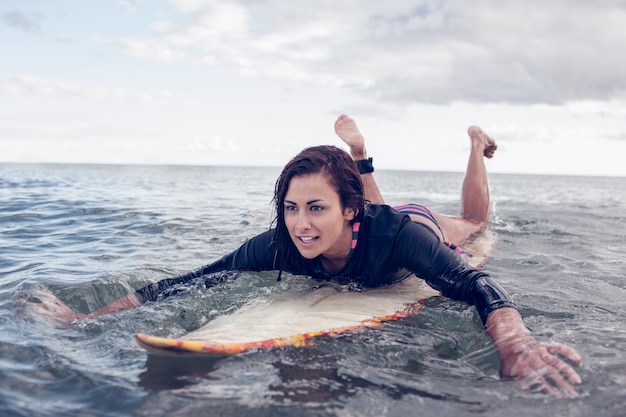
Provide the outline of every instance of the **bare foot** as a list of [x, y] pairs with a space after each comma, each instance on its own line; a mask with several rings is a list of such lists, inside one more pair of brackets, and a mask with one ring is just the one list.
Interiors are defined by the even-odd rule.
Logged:
[[364, 143], [364, 139], [357, 127], [355, 121], [347, 115], [340, 115], [335, 123], [334, 127], [336, 133], [346, 144], [350, 146], [350, 152], [354, 160], [366, 159], [367, 157]]
[[476, 126], [470, 126], [468, 129], [468, 133], [471, 139], [474, 146], [480, 146], [483, 150], [483, 155], [487, 158], [492, 158], [497, 148], [497, 145], [494, 139], [487, 135], [480, 127]]

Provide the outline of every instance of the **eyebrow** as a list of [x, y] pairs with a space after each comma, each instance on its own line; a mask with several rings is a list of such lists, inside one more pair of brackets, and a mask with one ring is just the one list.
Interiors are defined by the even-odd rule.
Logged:
[[[323, 199], [315, 199], [306, 202], [306, 205], [309, 205], [323, 201]], [[283, 201], [286, 203], [297, 205], [295, 202], [288, 200]]]

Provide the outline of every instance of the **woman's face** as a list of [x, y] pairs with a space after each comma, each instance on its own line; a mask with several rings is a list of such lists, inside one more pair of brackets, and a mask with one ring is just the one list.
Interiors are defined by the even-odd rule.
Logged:
[[356, 216], [352, 208], [343, 208], [338, 194], [323, 174], [311, 174], [313, 175], [297, 176], [292, 178], [285, 196], [284, 209], [285, 223], [293, 242], [302, 256], [308, 259], [312, 259], [320, 255], [334, 263], [347, 261], [349, 255], [352, 236], [351, 220]]

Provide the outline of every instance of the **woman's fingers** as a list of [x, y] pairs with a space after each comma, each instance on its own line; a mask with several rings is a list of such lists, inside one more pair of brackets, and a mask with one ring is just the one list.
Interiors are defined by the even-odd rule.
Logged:
[[559, 354], [576, 363], [581, 363], [582, 359], [576, 351], [572, 348], [564, 345], [556, 344], [549, 344], [545, 346], [549, 352], [553, 354]]
[[582, 379], [573, 367], [558, 357], [557, 353], [576, 363], [580, 363], [582, 360], [580, 356], [573, 349], [566, 346], [558, 345], [547, 345], [546, 347], [548, 352], [552, 355], [550, 360], [553, 367], [559, 370], [560, 374], [564, 375], [567, 379], [569, 381], [574, 384], [582, 384]]
[[546, 383], [546, 386], [551, 386], [558, 390], [559, 393], [563, 393], [569, 397], [573, 398], [578, 397], [578, 394], [571, 384], [572, 382], [564, 371], [564, 367], [570, 367], [559, 359], [555, 358], [561, 364], [551, 364], [544, 369], [544, 379]]
[[504, 369], [509, 371], [504, 373], [503, 377], [510, 377], [521, 381], [524, 388], [533, 391], [541, 391], [557, 397], [565, 396], [577, 398], [578, 394], [572, 384], [580, 384], [582, 380], [576, 371], [567, 363], [560, 358], [557, 353], [575, 362], [580, 362], [580, 356], [571, 348], [559, 345], [551, 345], [535, 342], [516, 349], [517, 357], [508, 359], [516, 363], [512, 366]]

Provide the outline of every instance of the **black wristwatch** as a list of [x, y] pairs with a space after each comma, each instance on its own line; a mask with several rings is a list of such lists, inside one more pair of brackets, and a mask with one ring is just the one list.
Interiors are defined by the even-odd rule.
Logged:
[[373, 162], [373, 158], [370, 157], [370, 158], [362, 160], [357, 160], [355, 161], [359, 170], [360, 174], [365, 174], [374, 172]]

